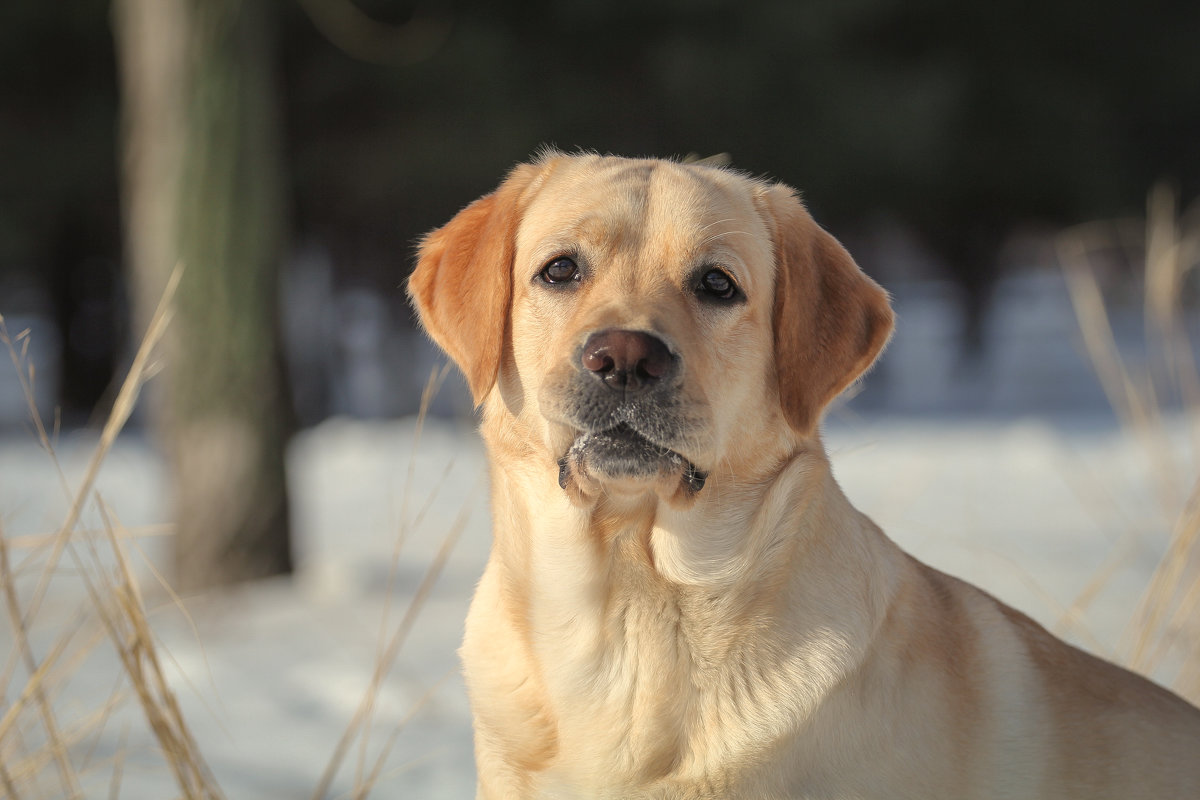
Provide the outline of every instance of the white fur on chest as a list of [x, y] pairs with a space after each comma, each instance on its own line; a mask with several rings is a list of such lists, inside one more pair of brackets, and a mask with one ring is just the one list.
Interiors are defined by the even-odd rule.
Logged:
[[[533, 582], [530, 615], [533, 649], [558, 721], [559, 757], [537, 781], [547, 796], [570, 796], [565, 787], [585, 787], [583, 796], [602, 797], [601, 787], [671, 785], [673, 796], [690, 796], [682, 787], [693, 786], [696, 797], [727, 795], [754, 776], [728, 773], [723, 765], [754, 765], [774, 743], [794, 733], [829, 690], [852, 669], [863, 648], [861, 619], [840, 619], [845, 610], [817, 601], [831, 587], [814, 584], [799, 590], [785, 587], [774, 609], [751, 601], [765, 575], [709, 568], [710, 562], [763, 564], [762, 550], [785, 547], [764, 534], [781, 528], [771, 507], [743, 529], [741, 539], [682, 540], [666, 526], [643, 530], [636, 524], [610, 532], [606, 547], [594, 540], [574, 509], [566, 507], [540, 513], [530, 539]], [[794, 604], [823, 609], [801, 624], [780, 625]]]

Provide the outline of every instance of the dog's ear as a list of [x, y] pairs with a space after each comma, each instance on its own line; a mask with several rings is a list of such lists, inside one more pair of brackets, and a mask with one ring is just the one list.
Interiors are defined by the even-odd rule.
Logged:
[[891, 336], [893, 318], [886, 292], [861, 271], [840, 243], [815, 223], [791, 188], [777, 183], [760, 196], [772, 225], [776, 272], [773, 318], [775, 358], [781, 403], [790, 426], [803, 436], [815, 434], [824, 408], [872, 364]]
[[497, 379], [512, 293], [512, 271], [516, 234], [525, 203], [525, 194], [539, 171], [532, 165], [518, 166], [496, 191], [477, 200], [457, 214], [449, 223], [425, 236], [420, 245], [418, 263], [407, 285], [408, 294], [417, 309], [422, 326], [464, 373], [476, 404], [481, 404]]

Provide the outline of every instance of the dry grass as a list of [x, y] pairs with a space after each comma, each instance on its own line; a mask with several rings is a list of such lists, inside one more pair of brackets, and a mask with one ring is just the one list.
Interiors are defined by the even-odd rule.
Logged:
[[375, 755], [374, 761], [368, 772], [366, 764], [370, 749], [370, 736], [378, 695], [405, 641], [467, 523], [468, 507], [462, 509], [444, 538], [436, 555], [427, 568], [400, 622], [392, 629], [389, 623], [391, 599], [395, 594], [400, 552], [408, 531], [419, 525], [433, 498], [409, 521], [408, 507], [410, 499], [408, 489], [412, 485], [416, 454], [429, 406], [448, 373], [448, 366], [432, 373], [424, 389], [414, 432], [413, 448], [401, 503], [402, 526], [396, 539], [388, 574], [385, 604], [380, 624], [379, 647], [372, 677], [357, 708], [337, 744], [313, 792], [312, 800], [323, 800], [328, 797], [331, 785], [356, 739], [360, 744], [353, 786], [349, 795], [354, 800], [364, 800], [378, 782], [398, 734], [440, 684], [430, 687], [394, 729]]
[[[224, 797], [189, 730], [163, 671], [160, 651], [150, 627], [146, 603], [127, 549], [133, 539], [172, 534], [169, 524], [126, 530], [93, 486], [112, 443], [129, 418], [144, 382], [156, 371], [152, 356], [169, 322], [172, 299], [181, 271], [175, 270], [117, 398], [79, 485], [73, 488], [54, 454], [55, 431], [47, 430], [34, 403], [35, 368], [28, 360], [28, 330], [11, 336], [0, 316], [0, 337], [19, 376], [38, 441], [54, 465], [68, 509], [59, 530], [50, 534], [8, 538], [0, 527], [0, 589], [15, 648], [0, 672], [0, 794], [4, 798], [92, 797], [101, 772], [107, 797], [117, 798], [132, 755], [125, 747], [130, 723], [144, 725], [157, 742], [156, 765], [172, 775], [182, 798], [208, 800]], [[397, 625], [390, 624], [390, 599], [395, 593], [403, 527], [394, 549], [375, 668], [361, 700], [313, 793], [314, 800], [330, 797], [331, 785], [356, 740], [359, 749], [352, 789], [338, 797], [366, 798], [382, 778], [398, 734], [438, 686], [431, 687], [379, 746], [372, 749], [370, 739], [378, 694], [466, 524], [466, 508], [448, 532]], [[68, 708], [55, 699], [106, 642], [120, 665], [120, 681], [96, 708]], [[48, 603], [60, 581], [82, 582], [87, 602], [64, 618], [60, 604]], [[106, 730], [134, 700], [140, 713], [126, 718], [116, 749], [106, 761], [95, 758]], [[413, 448], [414, 458], [428, 407], [446, 375], [446, 368], [432, 375], [422, 399]], [[407, 510], [413, 467], [411, 463], [400, 516], [408, 529], [419, 525], [432, 499], [409, 521]], [[147, 559], [145, 564], [163, 591], [186, 616], [182, 604]], [[85, 508], [100, 518], [100, 526], [82, 524]], [[62, 590], [63, 597], [78, 597], [77, 584]]]
[[[171, 771], [183, 797], [207, 800], [222, 796], [182, 716], [177, 700], [165, 677], [148, 619], [147, 608], [127, 551], [129, 532], [123, 530], [94, 487], [101, 465], [136, 404], [138, 393], [151, 372], [153, 352], [169, 322], [171, 302], [182, 271], [175, 269], [108, 418], [79, 486], [73, 488], [56, 459], [52, 438], [40, 418], [33, 399], [36, 373], [27, 360], [27, 332], [11, 337], [0, 317], [0, 340], [7, 348], [23, 388], [40, 444], [54, 464], [69, 508], [56, 534], [11, 542], [0, 530], [0, 573], [5, 607], [15, 647], [0, 676], [0, 693], [7, 699], [15, 676], [25, 678], [14, 700], [6, 701], [0, 721], [0, 782], [9, 798], [42, 797], [57, 788], [56, 797], [84, 798], [83, 775], [95, 767], [90, 760], [111, 717], [130, 698], [136, 699], [145, 723], [157, 741], [163, 765]], [[107, 640], [122, 668], [122, 680], [99, 707], [65, 715], [53, 700], [98, 646]], [[65, 555], [70, 560], [70, 578], [82, 582], [88, 600], [65, 625], [60, 618], [48, 623], [58, 633], [46, 647], [35, 633], [45, 627], [44, 601], [53, 582], [63, 576], [59, 566]], [[125, 755], [119, 750], [112, 764], [108, 788], [110, 798], [119, 795]], [[85, 507], [93, 507], [103, 523], [98, 530], [80, 526]], [[26, 554], [21, 565], [13, 565], [12, 555], [18, 545]]]
[[[1152, 472], [1155, 491], [1164, 519], [1171, 520], [1168, 543], [1138, 604], [1122, 644], [1121, 655], [1132, 669], [1162, 678], [1193, 703], [1200, 703], [1200, 394], [1200, 376], [1184, 313], [1188, 281], [1200, 263], [1200, 205], [1181, 218], [1173, 191], [1159, 185], [1149, 195], [1146, 219], [1089, 224], [1068, 230], [1059, 237], [1058, 249], [1086, 349], [1108, 398], [1124, 429], [1141, 445]], [[1142, 296], [1146, 351], [1135, 359], [1119, 350], [1103, 287], [1112, 263], [1131, 263], [1143, 281], [1133, 289]], [[1122, 547], [1077, 600], [1075, 611], [1094, 597], [1127, 553]]]

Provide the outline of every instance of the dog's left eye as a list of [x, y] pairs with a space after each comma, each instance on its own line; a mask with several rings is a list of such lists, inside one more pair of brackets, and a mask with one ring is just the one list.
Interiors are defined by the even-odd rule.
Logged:
[[699, 295], [704, 298], [718, 300], [733, 300], [739, 296], [738, 287], [731, 277], [723, 270], [714, 268], [707, 271], [702, 275], [696, 290]]
[[549, 262], [539, 273], [541, 280], [549, 284], [558, 284], [580, 280], [580, 275], [578, 267], [572, 259], [565, 257], [558, 257]]

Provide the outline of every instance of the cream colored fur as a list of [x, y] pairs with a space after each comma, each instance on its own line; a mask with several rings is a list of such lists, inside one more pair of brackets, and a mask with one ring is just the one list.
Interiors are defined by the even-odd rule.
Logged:
[[[457, 360], [483, 408], [482, 430], [492, 464], [493, 549], [468, 616], [462, 658], [474, 713], [479, 798], [885, 798], [894, 799], [1200, 798], [1200, 712], [1164, 689], [1070, 647], [984, 593], [909, 558], [848, 502], [833, 479], [817, 428], [822, 408], [868, 367], [885, 343], [892, 324], [885, 296], [810, 218], [788, 188], [703, 165], [547, 153], [427, 238], [409, 289], [429, 333]], [[694, 492], [669, 465], [649, 477], [612, 476], [576, 447], [580, 349], [591, 332], [614, 328], [649, 332], [667, 343], [682, 365], [679, 386], [665, 412], [669, 448], [708, 477]], [[704, 303], [695, 292], [695, 276], [713, 264], [726, 271], [745, 295], [739, 303]], [[538, 278], [545, 264], [566, 254], [580, 265], [580, 280], [565, 289]]]

